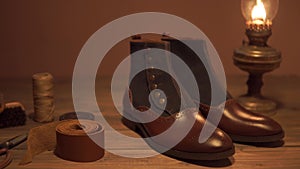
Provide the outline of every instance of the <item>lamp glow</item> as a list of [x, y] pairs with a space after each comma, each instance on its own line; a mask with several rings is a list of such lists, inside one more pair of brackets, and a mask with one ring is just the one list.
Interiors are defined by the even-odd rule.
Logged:
[[242, 13], [246, 21], [246, 25], [250, 27], [257, 26], [259, 27], [263, 25], [268, 25], [266, 26], [271, 27], [272, 23], [272, 21], [275, 17], [278, 11], [279, 1], [280, 0], [241, 0], [241, 7]]
[[261, 0], [257, 0], [256, 3], [257, 4], [253, 7], [251, 15], [253, 22], [253, 23], [258, 24], [263, 24], [265, 22], [266, 18], [266, 12], [263, 2]]

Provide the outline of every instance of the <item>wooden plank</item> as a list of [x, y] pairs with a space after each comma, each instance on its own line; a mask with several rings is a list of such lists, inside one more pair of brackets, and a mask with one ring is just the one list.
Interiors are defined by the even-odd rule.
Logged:
[[[18, 160], [22, 158], [23, 152], [18, 150], [13, 150], [15, 160], [9, 168], [63, 168], [80, 168], [84, 167], [91, 168], [114, 168], [118, 167], [125, 168], [205, 168], [208, 166], [226, 166], [229, 168], [241, 168], [245, 169], [250, 168], [294, 168], [299, 167], [300, 163], [299, 158], [300, 148], [290, 147], [282, 147], [277, 149], [249, 147], [247, 148], [237, 148], [234, 157], [226, 160], [212, 161], [183, 161], [174, 159], [163, 155], [159, 155], [152, 157], [139, 159], [120, 157], [107, 152], [103, 158], [95, 162], [87, 163], [82, 163], [66, 161], [61, 159], [57, 157], [51, 152], [45, 152], [34, 158], [34, 161], [30, 164], [25, 166], [20, 166], [17, 164]], [[137, 151], [144, 151], [142, 150], [134, 150]], [[232, 163], [231, 165], [227, 163]]]

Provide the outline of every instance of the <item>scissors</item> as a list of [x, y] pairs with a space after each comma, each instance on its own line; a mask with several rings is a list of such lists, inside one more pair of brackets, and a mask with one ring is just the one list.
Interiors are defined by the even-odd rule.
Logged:
[[4, 155], [6, 156], [3, 161], [0, 161], [0, 169], [2, 169], [6, 167], [11, 163], [12, 159], [12, 155], [9, 149], [11, 149], [15, 147], [23, 142], [27, 139], [27, 134], [22, 134], [5, 141], [1, 143], [0, 144], [0, 156]]

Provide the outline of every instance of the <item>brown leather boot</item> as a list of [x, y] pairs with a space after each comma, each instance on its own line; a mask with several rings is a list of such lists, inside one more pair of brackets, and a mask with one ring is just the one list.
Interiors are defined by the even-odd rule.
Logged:
[[[200, 133], [205, 123], [205, 119], [198, 110], [188, 106], [182, 109], [182, 100], [179, 94], [179, 89], [173, 77], [168, 72], [150, 66], [154, 64], [168, 67], [168, 55], [156, 57], [155, 53], [151, 53], [152, 48], [168, 50], [168, 43], [160, 41], [147, 41], [139, 39], [131, 40], [130, 46], [132, 54], [138, 50], [147, 49], [142, 56], [131, 55], [131, 72], [143, 67], [143, 71], [138, 71], [137, 75], [131, 74], [130, 89], [130, 100], [133, 107], [128, 108], [128, 103], [124, 102], [124, 115], [122, 121], [129, 128], [139, 133], [152, 148], [169, 156], [182, 159], [201, 160], [212, 160], [223, 159], [233, 155], [235, 151], [232, 141], [228, 135], [221, 130], [217, 128], [205, 142], [199, 142]], [[158, 115], [153, 121], [143, 122], [146, 119], [150, 119]], [[145, 70], [143, 63], [148, 65]], [[161, 110], [162, 114], [158, 114]]]
[[[201, 60], [191, 49], [179, 40], [167, 37], [163, 37], [163, 40], [170, 43], [170, 51], [175, 54], [179, 57], [189, 66], [195, 77], [198, 85], [199, 90], [200, 100], [195, 101], [200, 104], [200, 110], [202, 114], [206, 117], [208, 116], [208, 112], [211, 108], [213, 112], [220, 111], [217, 107], [225, 102], [224, 111], [220, 123], [216, 125], [221, 129], [227, 133], [234, 141], [239, 142], [250, 142], [254, 143], [265, 142], [274, 142], [283, 139], [284, 133], [281, 127], [277, 122], [270, 118], [261, 114], [255, 113], [247, 110], [234, 100], [227, 91], [222, 89], [222, 86], [217, 87], [217, 92], [222, 94], [226, 94], [227, 96], [226, 100], [218, 100], [216, 104], [212, 105], [211, 102], [211, 89], [210, 78], [217, 78], [216, 76], [210, 77], [208, 75], [208, 69], [213, 72], [211, 67], [205, 67], [204, 63], [211, 66], [214, 63], [210, 63], [208, 54], [206, 52], [206, 43], [202, 40], [187, 40], [198, 46], [202, 52]], [[180, 70], [175, 70], [174, 68], [175, 74], [185, 74]], [[182, 78], [180, 81], [185, 81], [189, 79]], [[194, 93], [189, 93], [192, 98]], [[214, 84], [216, 86], [220, 84]]]

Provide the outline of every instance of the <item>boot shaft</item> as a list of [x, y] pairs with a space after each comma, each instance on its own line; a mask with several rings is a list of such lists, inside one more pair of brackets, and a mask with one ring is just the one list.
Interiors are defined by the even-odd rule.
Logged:
[[[207, 105], [211, 105], [212, 93], [212, 87], [218, 93], [227, 95], [227, 97], [230, 97], [229, 94], [226, 94], [226, 89], [218, 82], [218, 78], [214, 72], [213, 68], [213, 64], [210, 59], [207, 50], [206, 42], [204, 40], [190, 39], [183, 39], [179, 40], [172, 38], [167, 37], [163, 37], [162, 40], [168, 42], [170, 46], [170, 51], [176, 55], [181, 59], [188, 65], [192, 72], [197, 82], [198, 89], [200, 98], [200, 101], [197, 98], [193, 90], [187, 90], [192, 98], [196, 100]], [[190, 79], [186, 79], [184, 74], [188, 73], [178, 69], [174, 69], [175, 73], [180, 77], [181, 77], [180, 81], [187, 81]], [[197, 53], [200, 54], [199, 56], [190, 48], [183, 42], [187, 42], [189, 45], [193, 45], [197, 49]], [[222, 99], [216, 101], [219, 105], [225, 101]], [[215, 83], [211, 84], [211, 77]], [[172, 59], [172, 65], [176, 65]], [[187, 88], [191, 88], [193, 86], [187, 86]]]
[[132, 99], [132, 103], [135, 108], [143, 106], [154, 109], [158, 109], [164, 111], [168, 114], [172, 114], [178, 112], [180, 108], [181, 100], [179, 96], [179, 91], [178, 86], [175, 81], [170, 74], [160, 69], [157, 69], [157, 67], [167, 68], [170, 67], [169, 58], [167, 53], [163, 52], [159, 52], [154, 49], [159, 49], [169, 51], [169, 44], [165, 42], [161, 41], [152, 41], [141, 39], [135, 39], [130, 42], [131, 64], [131, 70], [130, 77], [131, 81], [129, 87], [131, 91]]

